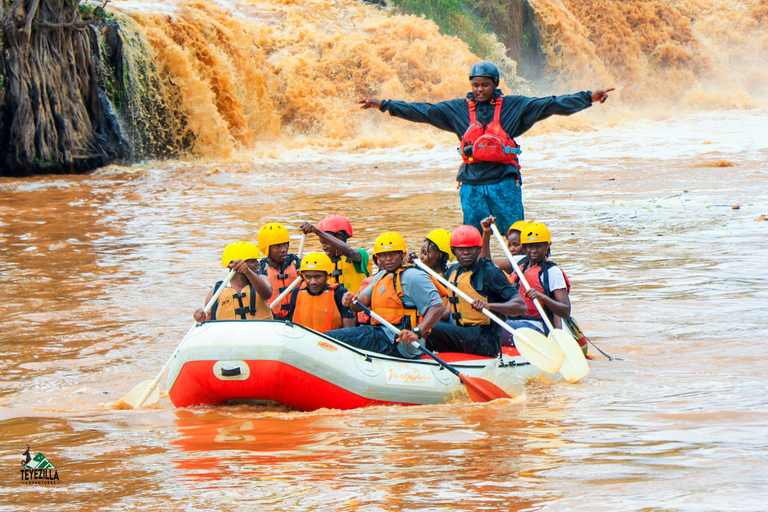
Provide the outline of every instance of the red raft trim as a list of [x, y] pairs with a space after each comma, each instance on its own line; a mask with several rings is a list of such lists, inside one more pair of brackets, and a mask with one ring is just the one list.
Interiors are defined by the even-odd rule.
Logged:
[[[217, 361], [190, 361], [184, 364], [172, 387], [169, 391], [169, 397], [175, 407], [188, 407], [201, 405], [224, 405], [230, 400], [267, 400], [286, 405], [292, 408], [304, 411], [311, 411], [331, 405], [336, 409], [352, 409], [374, 405], [418, 405], [405, 403], [382, 401], [363, 397], [328, 382], [316, 376], [279, 361], [261, 361], [251, 360], [245, 361], [251, 371], [248, 380], [221, 380], [214, 375], [213, 367]], [[459, 362], [468, 360], [491, 359], [463, 353], [439, 353], [440, 357], [447, 362]], [[515, 357], [520, 355], [514, 347], [503, 347], [504, 355]]]
[[[214, 374], [213, 367], [216, 361], [191, 361], [184, 364], [169, 393], [169, 398], [176, 407], [189, 407], [199, 405], [216, 405], [225, 404], [230, 400], [269, 400], [303, 411], [310, 411], [329, 406], [338, 409], [351, 409], [374, 405], [394, 405], [399, 403], [374, 400], [360, 396], [287, 364], [276, 361], [259, 361], [249, 360], [250, 377], [244, 381], [218, 379]], [[403, 403], [398, 405], [416, 405]]]
[[[446, 352], [435, 353], [441, 359], [446, 362], [451, 363], [462, 362], [468, 360], [491, 360], [497, 358], [486, 357], [463, 353]], [[521, 357], [519, 351], [514, 347], [505, 347], [502, 348], [503, 354], [509, 357]], [[421, 359], [433, 360], [427, 355], [423, 355]]]

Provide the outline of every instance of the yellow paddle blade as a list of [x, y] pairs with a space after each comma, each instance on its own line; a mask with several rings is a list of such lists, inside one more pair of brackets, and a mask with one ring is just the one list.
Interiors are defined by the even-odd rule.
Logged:
[[530, 328], [515, 329], [513, 336], [515, 345], [523, 358], [524, 358], [534, 366], [548, 373], [557, 374], [565, 358], [565, 354], [555, 341], [549, 339], [539, 332]]
[[[154, 380], [146, 380], [137, 385], [124, 397], [118, 402], [121, 404], [127, 405], [131, 408], [135, 408], [144, 393], [152, 384]], [[142, 407], [156, 404], [159, 400], [159, 384], [148, 397], [142, 405]]]
[[549, 333], [549, 338], [559, 346], [566, 355], [559, 372], [567, 382], [574, 383], [579, 381], [589, 373], [589, 367], [583, 352], [579, 346], [577, 341], [572, 336], [560, 329], [554, 329]]

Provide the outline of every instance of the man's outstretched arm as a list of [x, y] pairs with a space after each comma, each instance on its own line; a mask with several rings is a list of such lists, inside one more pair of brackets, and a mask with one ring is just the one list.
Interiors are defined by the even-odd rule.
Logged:
[[[468, 122], [468, 110], [465, 106], [466, 113], [462, 113], [460, 107], [455, 100], [437, 103], [437, 104], [374, 99], [366, 98], [359, 101], [362, 110], [375, 108], [383, 112], [389, 112], [392, 116], [419, 123], [429, 124], [439, 129], [456, 133], [457, 127]], [[463, 100], [460, 101], [464, 107]]]
[[[594, 102], [603, 103], [608, 99], [608, 93], [616, 89], [612, 88], [604, 90], [587, 91], [569, 95], [555, 96], [540, 98], [525, 98], [522, 106], [519, 125], [512, 136], [516, 137], [529, 129], [537, 122], [555, 115], [571, 115], [590, 107]], [[503, 118], [502, 125], [506, 124]]]

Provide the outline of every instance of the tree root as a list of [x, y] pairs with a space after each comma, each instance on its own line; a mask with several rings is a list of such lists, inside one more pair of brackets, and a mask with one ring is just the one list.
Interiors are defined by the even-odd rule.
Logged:
[[5, 3], [0, 13], [2, 60], [0, 64], [0, 77], [4, 77], [0, 87], [0, 174], [13, 175], [84, 172], [126, 156], [129, 146], [122, 136], [114, 113], [100, 85], [100, 53], [98, 48], [99, 30], [94, 24], [95, 18], [84, 20], [79, 11], [79, 0], [0, 0]]

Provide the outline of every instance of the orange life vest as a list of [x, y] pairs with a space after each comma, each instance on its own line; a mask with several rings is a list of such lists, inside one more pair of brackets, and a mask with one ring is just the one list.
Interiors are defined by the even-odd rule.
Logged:
[[[370, 322], [370, 316], [363, 311], [357, 313], [357, 320], [360, 325], [369, 324]], [[370, 284], [373, 280], [374, 276], [370, 275], [363, 280], [360, 287], [361, 291], [366, 289]]]
[[451, 292], [435, 278], [433, 276], [429, 275], [430, 278], [441, 297], [444, 308], [449, 309], [450, 305], [448, 298], [451, 294]]
[[317, 295], [310, 294], [307, 288], [306, 284], [302, 285], [297, 295], [293, 316], [293, 322], [319, 332], [324, 332], [342, 327], [342, 317], [335, 300], [335, 290], [339, 285], [335, 283], [327, 285], [324, 291]]
[[[269, 301], [270, 305], [298, 276], [297, 267], [293, 263], [280, 272], [270, 265], [266, 265], [266, 275], [272, 285], [273, 293]], [[283, 318], [287, 316], [290, 310], [290, 294], [288, 294], [272, 310], [276, 318]]]
[[493, 120], [485, 127], [477, 120], [476, 111], [477, 102], [473, 99], [468, 99], [470, 123], [461, 140], [460, 151], [464, 165], [476, 162], [488, 162], [506, 164], [511, 164], [520, 169], [518, 155], [521, 151], [517, 143], [509, 137], [500, 124], [501, 110], [504, 97], [500, 96], [490, 102], [495, 105]]
[[[254, 319], [258, 320], [273, 319], [272, 312], [269, 308], [268, 304], [256, 291], [252, 284], [248, 283], [239, 293], [234, 288], [228, 287], [223, 289], [217, 301], [211, 308], [211, 319], [215, 320]], [[214, 292], [222, 285], [221, 281], [215, 284]]]
[[[455, 324], [459, 326], [469, 326], [486, 325], [490, 324], [490, 319], [481, 312], [472, 308], [470, 303], [459, 297], [451, 290], [448, 300], [452, 311], [451, 314]], [[488, 297], [480, 294], [471, 284], [471, 278], [475, 272], [471, 271], [459, 272], [463, 268], [457, 264], [451, 269], [448, 280], [457, 288], [468, 295], [474, 300], [479, 299], [488, 302]]]
[[[402, 273], [406, 270], [415, 267], [412, 265], [407, 265], [399, 268], [393, 273], [388, 272], [374, 284], [372, 294], [371, 305], [371, 309], [377, 313], [387, 321], [396, 326], [402, 325], [403, 328], [410, 329], [418, 325], [421, 318], [420, 314], [416, 308], [406, 308], [403, 303], [402, 299], [403, 295], [402, 286]], [[371, 319], [372, 324], [379, 324], [375, 319]]]

